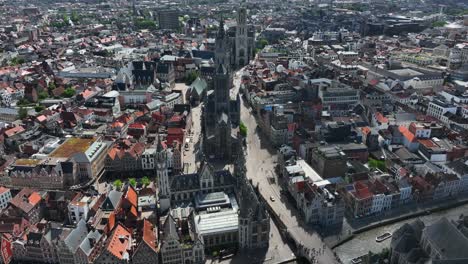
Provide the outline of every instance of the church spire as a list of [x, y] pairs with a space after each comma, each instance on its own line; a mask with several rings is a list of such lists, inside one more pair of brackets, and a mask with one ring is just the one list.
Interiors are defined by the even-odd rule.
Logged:
[[227, 70], [229, 68], [229, 64], [230, 60], [228, 53], [228, 49], [227, 45], [228, 45], [226, 37], [226, 33], [224, 27], [224, 20], [222, 17], [219, 24], [219, 27], [216, 38], [215, 45], [216, 46], [215, 51], [215, 61], [216, 71], [219, 67], [219, 65], [223, 65]]
[[225, 37], [224, 20], [222, 16], [221, 18], [217, 34], [217, 39], [224, 39]]

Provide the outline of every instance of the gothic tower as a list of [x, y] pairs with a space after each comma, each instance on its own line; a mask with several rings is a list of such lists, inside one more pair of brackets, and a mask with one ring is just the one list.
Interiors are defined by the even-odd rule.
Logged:
[[[237, 138], [232, 133], [232, 127], [236, 122], [237, 119], [235, 113], [239, 112], [230, 97], [230, 90], [232, 82], [230, 73], [231, 55], [230, 43], [226, 34], [222, 20], [216, 37], [215, 48], [215, 73], [213, 77], [213, 91], [209, 92], [206, 98], [203, 113], [203, 132], [204, 137], [203, 142], [203, 147], [205, 155], [211, 158], [223, 160], [231, 160], [232, 156], [235, 152], [232, 148], [236, 143]], [[231, 120], [234, 116], [234, 122]]]
[[163, 211], [167, 210], [170, 206], [170, 185], [167, 164], [167, 160], [168, 158], [167, 151], [162, 144], [160, 139], [158, 139], [157, 149], [156, 154], [156, 165], [157, 169], [156, 173], [158, 181], [159, 194], [160, 206], [160, 210]]
[[245, 66], [249, 61], [248, 37], [247, 26], [246, 21], [247, 13], [245, 8], [240, 8], [237, 14], [237, 21], [235, 41], [235, 52], [236, 52], [235, 56], [236, 60], [235, 64], [237, 68]]
[[224, 27], [224, 21], [221, 19], [218, 31], [216, 36], [215, 43], [215, 66], [222, 65], [227, 69], [229, 69], [230, 61], [230, 57], [228, 53], [228, 42], [226, 34]]

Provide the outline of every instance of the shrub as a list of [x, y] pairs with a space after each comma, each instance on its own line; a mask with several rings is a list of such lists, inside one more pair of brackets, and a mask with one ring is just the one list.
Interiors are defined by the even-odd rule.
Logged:
[[136, 187], [137, 182], [135, 178], [131, 178], [129, 179], [129, 183], [132, 187]]
[[247, 130], [248, 132], [247, 128], [244, 123], [241, 122], [239, 126], [239, 128], [241, 136], [246, 137], [247, 135]]
[[114, 181], [113, 184], [117, 190], [120, 190], [122, 186], [122, 181], [118, 179]]

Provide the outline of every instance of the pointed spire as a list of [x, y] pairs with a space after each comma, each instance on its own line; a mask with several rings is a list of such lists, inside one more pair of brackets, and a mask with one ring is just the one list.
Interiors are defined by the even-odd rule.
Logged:
[[217, 70], [217, 74], [225, 74], [225, 69], [224, 65], [220, 63], [218, 66]]
[[222, 39], [224, 39], [225, 34], [224, 25], [224, 20], [222, 16], [219, 24], [219, 26], [217, 36], [217, 38]]
[[161, 137], [162, 136], [158, 135], [157, 151], [157, 153], [161, 153], [164, 149], [164, 148], [161, 141]]

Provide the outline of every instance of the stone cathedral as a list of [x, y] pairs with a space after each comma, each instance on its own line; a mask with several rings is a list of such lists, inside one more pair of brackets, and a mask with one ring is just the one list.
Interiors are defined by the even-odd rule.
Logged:
[[203, 148], [206, 158], [230, 161], [235, 157], [237, 146], [240, 143], [238, 135], [238, 128], [240, 117], [240, 99], [238, 93], [231, 97], [230, 92], [232, 81], [230, 66], [231, 56], [229, 46], [230, 42], [224, 29], [224, 23], [221, 22], [216, 38], [215, 47], [215, 73], [213, 77], [213, 90], [208, 92], [204, 106], [203, 113]]

